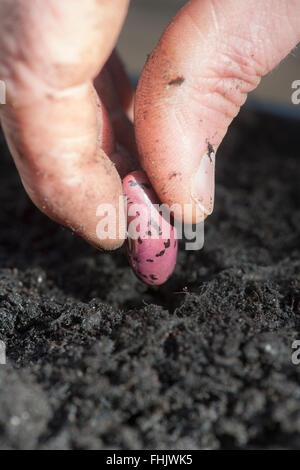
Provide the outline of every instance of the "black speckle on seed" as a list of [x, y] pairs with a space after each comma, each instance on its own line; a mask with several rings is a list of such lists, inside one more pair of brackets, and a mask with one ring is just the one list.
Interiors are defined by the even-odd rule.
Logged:
[[162, 250], [162, 251], [154, 256], [159, 257], [160, 257], [164, 255], [165, 251], [166, 250]]
[[177, 240], [175, 240], [174, 245], [175, 248], [177, 244]]
[[152, 232], [151, 231], [147, 231], [146, 234], [147, 235], [151, 237], [152, 236]]
[[150, 274], [150, 278], [153, 280], [158, 280], [158, 279], [154, 274]]
[[170, 239], [168, 239], [167, 242], [164, 242], [164, 245], [166, 249], [170, 247]]
[[138, 243], [141, 244], [143, 243], [142, 239], [140, 238], [142, 237], [138, 237]]
[[152, 263], [155, 261], [152, 259], [146, 259], [146, 262], [150, 262]]
[[129, 180], [129, 184], [132, 188], [133, 187], [138, 185], [135, 181], [131, 180]]

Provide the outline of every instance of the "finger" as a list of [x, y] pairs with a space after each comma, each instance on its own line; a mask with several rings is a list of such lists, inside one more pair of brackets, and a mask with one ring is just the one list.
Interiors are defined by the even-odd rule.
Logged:
[[267, 2], [232, 0], [191, 0], [172, 21], [145, 65], [137, 90], [135, 118], [136, 136], [141, 163], [161, 200], [169, 205], [178, 204], [179, 208], [174, 215], [181, 219], [184, 204], [189, 204], [194, 208], [192, 216], [188, 214], [184, 219], [187, 223], [201, 220], [212, 212], [214, 195], [214, 172], [215, 154], [232, 120], [236, 116], [248, 93], [258, 85], [261, 78], [280, 62], [299, 41], [300, 27], [300, 1], [271, 0]]
[[[127, 10], [128, 1], [71, 0], [67, 2], [52, 0], [42, 3], [38, 0], [2, 0], [0, 7], [1, 28], [0, 49], [0, 76], [5, 80], [7, 91], [7, 105], [1, 108], [1, 121], [12, 154], [24, 185], [29, 195], [38, 207], [53, 219], [71, 228], [96, 246], [108, 249], [117, 247], [124, 241], [125, 229], [123, 206], [118, 211], [122, 193], [120, 178], [110, 158], [115, 152], [113, 134], [105, 108], [99, 100], [92, 83], [94, 78], [106, 61], [115, 43]], [[106, 203], [116, 208], [116, 235], [100, 241], [97, 234], [98, 217], [97, 212], [99, 205]]]
[[109, 58], [107, 62], [107, 66], [109, 71], [116, 90], [118, 95], [119, 102], [122, 108], [132, 122], [134, 117], [133, 111], [135, 92], [134, 88], [127, 74], [124, 66], [117, 52], [114, 50]]
[[[96, 78], [94, 82], [97, 92], [108, 113], [114, 132], [117, 142], [133, 156], [137, 157], [137, 150], [135, 140], [134, 130], [132, 121], [127, 114], [133, 106], [134, 93], [133, 88], [115, 52], [110, 58], [101, 72]], [[114, 62], [113, 69], [111, 65], [112, 61]]]

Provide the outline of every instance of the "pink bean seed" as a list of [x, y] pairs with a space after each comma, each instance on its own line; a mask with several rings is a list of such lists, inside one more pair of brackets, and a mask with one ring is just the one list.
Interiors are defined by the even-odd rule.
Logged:
[[141, 171], [135, 171], [128, 174], [123, 181], [123, 191], [126, 197], [127, 203], [127, 213], [128, 235], [126, 242], [127, 252], [130, 264], [136, 276], [147, 284], [154, 285], [160, 285], [167, 281], [173, 272], [176, 264], [178, 245], [176, 228], [169, 222], [167, 217], [161, 213], [155, 205], [160, 203], [145, 173]]

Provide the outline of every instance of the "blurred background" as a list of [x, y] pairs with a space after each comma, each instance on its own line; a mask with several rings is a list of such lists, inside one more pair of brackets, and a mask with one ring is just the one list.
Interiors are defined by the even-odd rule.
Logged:
[[[138, 78], [145, 62], [147, 56], [155, 46], [161, 34], [168, 23], [174, 15], [188, 1], [184, 0], [131, 0], [131, 4], [125, 25], [120, 37], [118, 45], [118, 49], [130, 75], [134, 79]], [[272, 112], [291, 115], [300, 118], [300, 105], [296, 106], [291, 103], [291, 96], [292, 92], [291, 85], [294, 80], [300, 80], [300, 46], [294, 51], [273, 72], [263, 79], [259, 87], [249, 95], [247, 105], [269, 110]]]

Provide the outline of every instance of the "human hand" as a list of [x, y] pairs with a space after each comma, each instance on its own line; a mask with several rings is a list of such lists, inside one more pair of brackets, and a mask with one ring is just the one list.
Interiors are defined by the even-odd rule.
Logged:
[[[127, 116], [132, 108], [133, 92], [115, 53], [99, 76], [114, 47], [128, 7], [128, 0], [71, 0], [64, 2], [57, 0], [2, 0], [0, 7], [0, 77], [7, 85], [7, 105], [0, 107], [1, 124], [24, 185], [30, 197], [39, 208], [53, 219], [71, 228], [95, 246], [110, 249], [120, 246], [125, 236], [124, 214], [119, 206], [122, 189], [118, 169], [122, 176], [134, 166], [129, 156], [138, 157], [161, 201], [173, 206], [188, 204], [198, 208], [202, 217], [211, 213], [214, 196], [214, 154], [221, 142], [232, 119], [236, 116], [248, 93], [258, 85], [260, 78], [274, 67], [300, 40], [300, 0], [270, 0], [264, 3], [257, 0], [191, 0], [175, 17], [146, 63], [137, 91], [135, 118], [136, 136], [139, 152], [136, 151], [132, 127]], [[120, 228], [115, 239], [98, 240], [96, 230], [98, 221], [97, 208], [101, 203], [112, 204], [120, 215]], [[184, 218], [188, 222], [199, 220], [195, 214]], [[97, 75], [96, 85], [99, 95], [94, 92], [93, 81]]]
[[[214, 192], [214, 155], [227, 131], [229, 125], [246, 99], [248, 93], [257, 87], [262, 76], [272, 70], [300, 41], [300, 0], [190, 0], [170, 23], [155, 49], [149, 57], [145, 66], [137, 89], [135, 109], [135, 128], [140, 161], [161, 201], [170, 205], [179, 205], [179, 215], [184, 212], [184, 204], [198, 206], [200, 216], [206, 217], [213, 210]], [[184, 221], [189, 222], [200, 219], [187, 213]]]
[[[98, 221], [97, 210], [100, 204], [110, 204], [118, 209], [122, 196], [122, 186], [116, 166], [123, 175], [132, 168], [131, 156], [136, 154], [132, 124], [126, 114], [132, 112], [133, 90], [116, 54], [111, 55], [128, 7], [128, 0], [67, 0], [1, 0], [0, 5], [0, 77], [6, 86], [6, 105], [0, 106], [1, 123], [12, 155], [25, 188], [34, 203], [51, 218], [72, 229], [95, 246], [110, 249], [121, 245], [125, 236], [124, 205], [116, 213], [118, 225], [115, 239], [98, 240], [96, 230]], [[95, 85], [101, 97], [97, 96], [93, 83], [96, 76]]]

